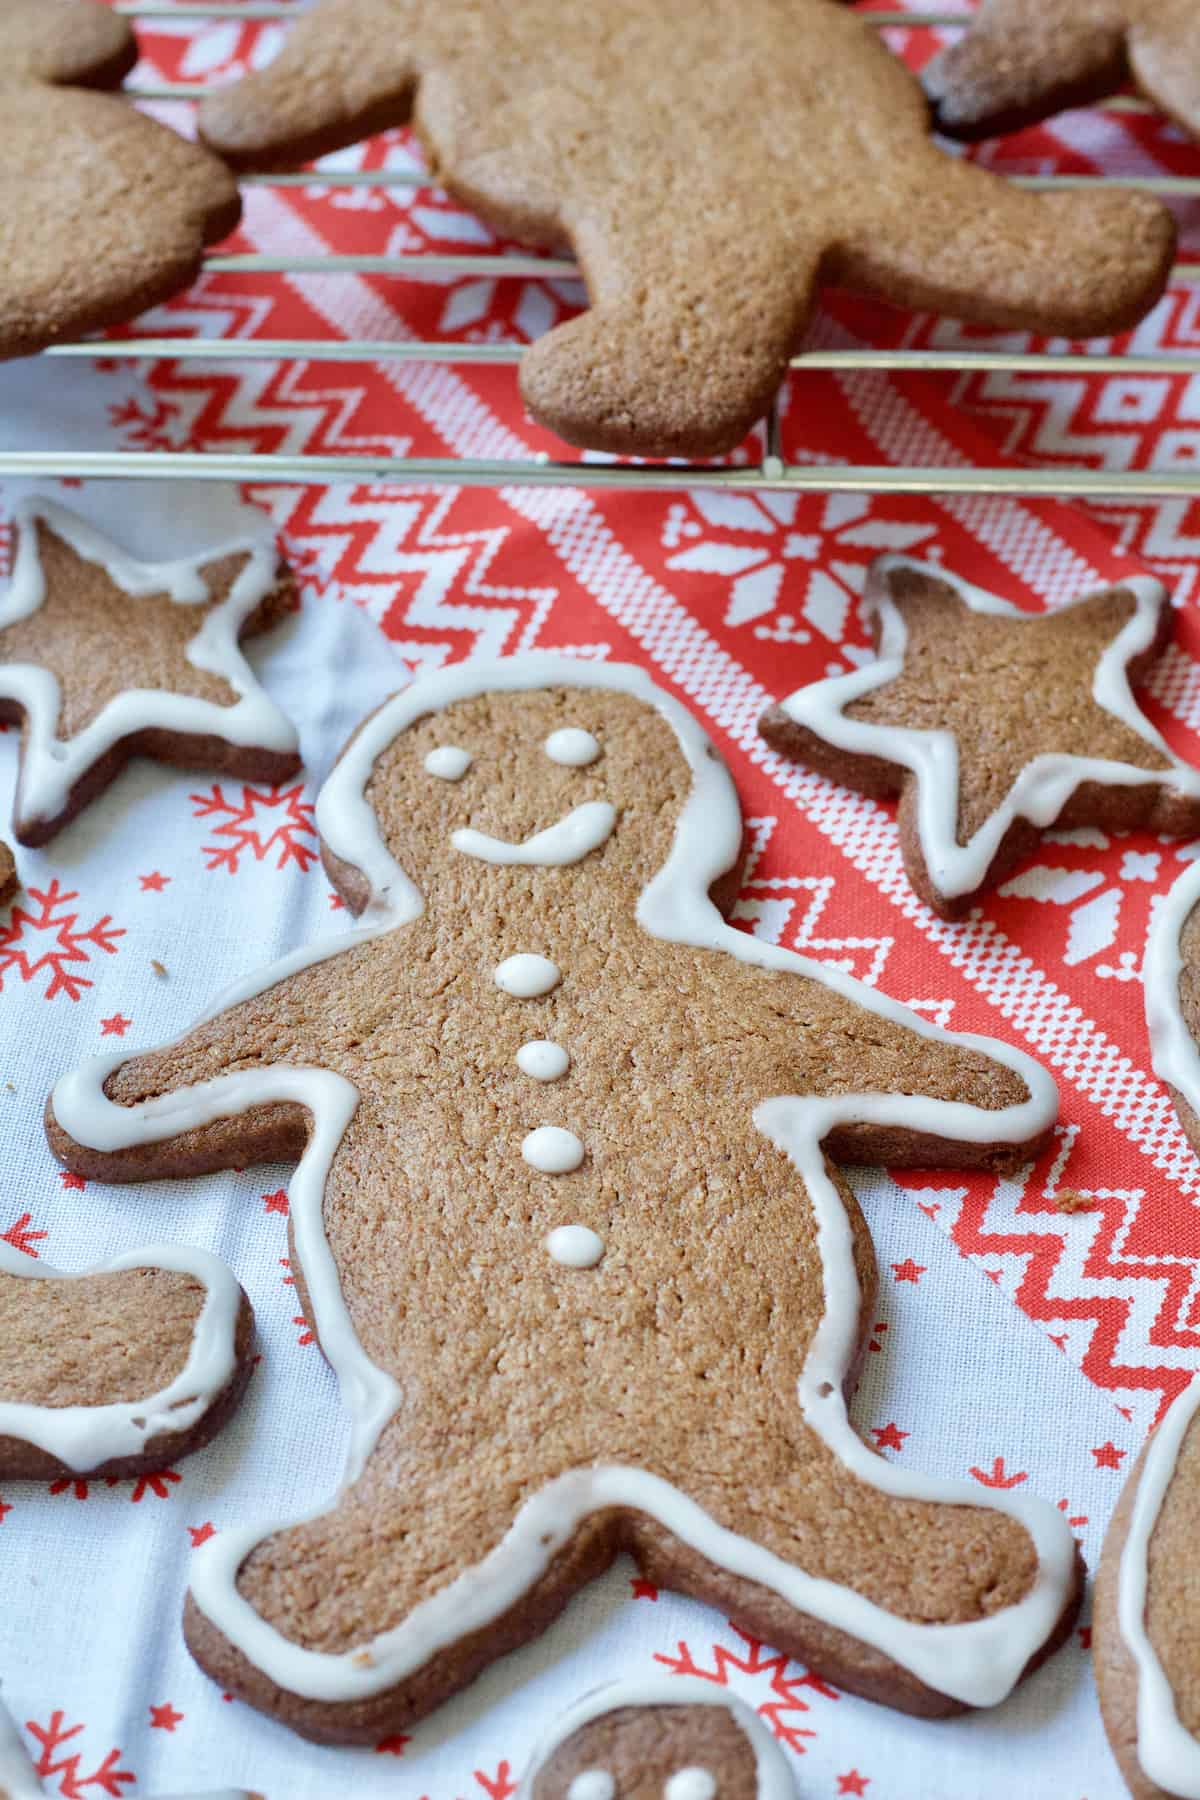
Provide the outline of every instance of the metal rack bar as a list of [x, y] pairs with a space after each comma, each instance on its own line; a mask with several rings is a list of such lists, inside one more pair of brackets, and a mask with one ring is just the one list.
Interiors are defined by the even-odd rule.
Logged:
[[[208, 0], [204, 4], [188, 3], [172, 4], [170, 0], [116, 0], [114, 10], [128, 18], [147, 20], [159, 19], [230, 20], [241, 22], [294, 21], [303, 9], [287, 0]], [[865, 11], [861, 14], [868, 22], [881, 28], [896, 26], [913, 26], [951, 28], [968, 24], [972, 15], [969, 11]]]

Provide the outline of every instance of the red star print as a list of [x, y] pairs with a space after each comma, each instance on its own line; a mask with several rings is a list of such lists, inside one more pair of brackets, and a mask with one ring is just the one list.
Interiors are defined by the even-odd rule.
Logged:
[[375, 1747], [377, 1754], [384, 1754], [398, 1756], [402, 1755], [405, 1747], [410, 1742], [410, 1738], [404, 1733], [383, 1738]]
[[658, 1588], [652, 1583], [640, 1577], [631, 1578], [630, 1584], [633, 1598], [657, 1601], [659, 1594]]
[[211, 1522], [205, 1522], [199, 1526], [193, 1527], [187, 1527], [191, 1541], [191, 1548], [198, 1548], [212, 1538], [215, 1534], [215, 1528]]
[[185, 1716], [179, 1712], [169, 1703], [150, 1706], [150, 1725], [152, 1729], [162, 1729], [172, 1733]]
[[277, 1213], [288, 1217], [289, 1209], [287, 1190], [282, 1188], [273, 1192], [263, 1194], [264, 1210], [268, 1213]]
[[864, 1796], [871, 1779], [858, 1773], [855, 1768], [847, 1773], [837, 1777], [838, 1785], [837, 1791], [839, 1795]]
[[83, 1191], [86, 1187], [86, 1178], [69, 1170], [63, 1170], [58, 1173], [63, 1188]]
[[122, 1037], [133, 1021], [118, 1013], [101, 1020], [101, 1034]]
[[344, 901], [341, 895], [331, 891], [329, 897], [331, 910], [340, 910], [344, 909]]
[[1095, 1459], [1097, 1468], [1104, 1468], [1119, 1470], [1122, 1462], [1127, 1452], [1114, 1446], [1110, 1441], [1101, 1446], [1093, 1448], [1091, 1453]]
[[901, 1451], [904, 1439], [912, 1433], [899, 1429], [894, 1422], [890, 1422], [884, 1426], [877, 1428], [872, 1428], [872, 1434], [876, 1440], [877, 1448]]
[[7, 1504], [0, 1500], [0, 1522], [1, 1524], [9, 1512], [13, 1509], [11, 1504]]
[[141, 891], [146, 892], [161, 892], [170, 881], [170, 878], [157, 871], [139, 876]]
[[901, 1263], [891, 1265], [895, 1278], [899, 1282], [909, 1282], [917, 1284], [921, 1275], [926, 1272], [926, 1267], [918, 1264], [910, 1257]]

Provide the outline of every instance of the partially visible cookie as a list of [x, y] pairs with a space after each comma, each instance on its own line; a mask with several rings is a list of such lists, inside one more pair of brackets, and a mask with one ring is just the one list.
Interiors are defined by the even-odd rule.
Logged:
[[795, 1800], [796, 1788], [784, 1754], [756, 1714], [726, 1691], [694, 1678], [652, 1676], [599, 1688], [571, 1708], [533, 1758], [518, 1794], [518, 1800]]
[[1168, 1085], [1183, 1131], [1200, 1156], [1200, 861], [1192, 861], [1167, 894], [1158, 899], [1150, 922], [1143, 967], [1143, 992], [1154, 1072]]
[[16, 79], [5, 84], [0, 137], [0, 358], [29, 355], [65, 337], [98, 331], [124, 321], [191, 284], [200, 271], [204, 247], [226, 236], [238, 222], [241, 204], [235, 180], [218, 159], [116, 96]]
[[162, 1467], [210, 1441], [239, 1401], [251, 1368], [252, 1314], [248, 1300], [225, 1265], [206, 1252], [166, 1244], [144, 1248], [77, 1275], [69, 1275], [0, 1242], [0, 1479], [53, 1479], [64, 1474], [126, 1476]]
[[132, 755], [214, 770], [250, 781], [275, 782], [292, 776], [300, 766], [295, 730], [255, 679], [238, 647], [241, 640], [275, 625], [294, 604], [294, 580], [267, 531], [201, 556], [163, 564], [142, 564], [78, 516], [49, 501], [35, 501], [19, 509], [12, 574], [0, 598], [0, 719], [23, 723], [13, 829], [20, 844], [42, 845], [111, 782]]
[[1047, 614], [1031, 614], [934, 566], [887, 555], [869, 571], [864, 604], [880, 659], [848, 674], [800, 688], [763, 714], [759, 731], [774, 749], [870, 796], [899, 792], [899, 825], [906, 870], [916, 891], [943, 917], [957, 917], [1033, 848], [1045, 829], [1089, 826], [1108, 831], [1143, 829], [1184, 837], [1200, 833], [1200, 771], [1175, 757], [1130, 692], [1171, 637], [1174, 615], [1161, 584], [1140, 576]]
[[91, 0], [2, 0], [0, 7], [0, 67], [5, 82], [27, 79], [45, 83], [101, 88], [117, 88], [138, 60], [138, 47], [131, 25], [111, 7]]
[[938, 129], [965, 140], [1014, 130], [1065, 108], [1087, 104], [1115, 91], [1132, 75], [1146, 94], [1187, 131], [1200, 135], [1200, 16], [1193, 0], [984, 0], [966, 32], [936, 56], [921, 77], [935, 106]]
[[0, 840], [0, 905], [5, 904], [16, 891], [19, 885], [15, 862], [12, 851], [8, 844]]
[[1106, 1536], [1096, 1583], [1093, 1659], [1106, 1733], [1134, 1800], [1186, 1800], [1200, 1792], [1200, 1418], [1200, 1379], [1194, 1379], [1173, 1403], [1133, 1467]]
[[306, 159], [412, 117], [438, 180], [503, 235], [577, 254], [591, 308], [540, 338], [522, 357], [521, 392], [533, 415], [573, 445], [654, 456], [716, 454], [732, 448], [767, 407], [802, 339], [819, 290], [826, 283], [983, 323], [1077, 337], [1127, 328], [1159, 299], [1172, 261], [1174, 229], [1166, 210], [1147, 195], [1093, 185], [1086, 193], [1031, 194], [934, 147], [921, 87], [861, 17], [822, 0], [520, 0], [325, 0], [293, 24], [274, 63], [205, 98], [199, 120], [203, 138], [238, 167], [271, 167]]

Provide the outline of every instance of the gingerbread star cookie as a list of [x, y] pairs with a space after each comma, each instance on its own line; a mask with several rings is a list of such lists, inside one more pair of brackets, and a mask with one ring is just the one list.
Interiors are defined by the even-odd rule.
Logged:
[[161, 564], [142, 564], [78, 516], [49, 501], [36, 501], [18, 510], [11, 577], [0, 599], [0, 719], [23, 723], [13, 829], [20, 844], [42, 845], [109, 784], [132, 755], [215, 770], [250, 781], [275, 782], [292, 776], [300, 766], [295, 729], [257, 683], [239, 649], [239, 640], [272, 627], [294, 601], [294, 578], [278, 557], [269, 534], [215, 549], [202, 557]]
[[1184, 129], [1200, 135], [1200, 14], [1191, 0], [984, 0], [966, 32], [928, 64], [922, 79], [935, 106], [938, 128], [956, 137], [972, 138], [1013, 130], [1065, 108], [1087, 104], [1115, 91], [1130, 77]]
[[129, 1476], [163, 1467], [210, 1441], [236, 1406], [251, 1370], [252, 1315], [248, 1301], [224, 1264], [204, 1251], [169, 1245], [153, 1245], [76, 1275], [68, 1275], [0, 1241], [0, 1479], [52, 1479], [65, 1475]]
[[137, 43], [130, 23], [109, 6], [93, 0], [4, 0], [0, 8], [0, 64], [5, 82], [27, 79], [47, 83], [100, 88], [117, 88], [139, 59]]
[[1144, 829], [1183, 837], [1200, 833], [1200, 772], [1175, 757], [1130, 693], [1170, 638], [1174, 617], [1161, 584], [1141, 576], [1048, 614], [1032, 615], [933, 566], [888, 555], [869, 571], [864, 605], [875, 632], [878, 660], [851, 673], [799, 689], [764, 714], [759, 729], [771, 747], [873, 797], [899, 791], [899, 825], [906, 868], [915, 890], [943, 917], [955, 918], [1034, 847], [1042, 830], [1090, 825], [1106, 831]]
[[1197, 1629], [1197, 1597], [1200, 1587], [1197, 1533], [1200, 1520], [1200, 1382], [1194, 1379], [1169, 1408], [1131, 1471], [1106, 1536], [1096, 1583], [1093, 1660], [1105, 1728], [1113, 1751], [1134, 1800], [1186, 1800], [1200, 1792], [1200, 1634]]
[[782, 1750], [760, 1718], [728, 1692], [698, 1678], [664, 1676], [660, 1673], [597, 1689], [571, 1708], [535, 1755], [518, 1792], [517, 1800], [797, 1800], [797, 1788]]
[[364, 1743], [408, 1726], [554, 1618], [575, 1591], [628, 1550], [650, 1580], [702, 1598], [845, 1687], [922, 1714], [997, 1702], [1060, 1637], [1077, 1605], [1077, 1559], [1070, 1531], [1053, 1505], [899, 1469], [868, 1449], [848, 1421], [844, 1398], [874, 1313], [875, 1268], [866, 1225], [834, 1160], [1013, 1168], [1047, 1141], [1056, 1111], [1053, 1083], [1027, 1056], [989, 1039], [951, 1035], [840, 973], [726, 926], [711, 894], [733, 902], [744, 833], [729, 772], [690, 714], [638, 670], [542, 655], [451, 668], [412, 685], [361, 726], [320, 795], [316, 812], [330, 877], [362, 925], [264, 972], [173, 1045], [96, 1060], [58, 1081], [47, 1114], [51, 1146], [72, 1168], [118, 1182], [294, 1158], [289, 1215], [297, 1289], [353, 1418], [350, 1463], [341, 1493], [303, 1521], [225, 1527], [196, 1561], [186, 1628], [191, 1651], [221, 1685], [315, 1739]]
[[933, 146], [921, 87], [863, 20], [826, 0], [521, 0], [325, 0], [293, 25], [274, 64], [205, 99], [199, 118], [204, 139], [240, 167], [270, 167], [306, 159], [412, 117], [439, 181], [504, 236], [576, 254], [587, 286], [590, 310], [541, 338], [522, 358], [521, 391], [533, 415], [574, 445], [645, 455], [708, 455], [730, 450], [767, 407], [800, 343], [823, 282], [987, 324], [1082, 336], [1127, 328], [1161, 295], [1172, 258], [1173, 229], [1165, 209], [1145, 195], [1106, 189], [1050, 195], [1025, 192]]

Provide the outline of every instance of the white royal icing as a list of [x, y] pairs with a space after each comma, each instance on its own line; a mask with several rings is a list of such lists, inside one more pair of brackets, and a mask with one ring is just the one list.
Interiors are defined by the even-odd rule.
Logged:
[[545, 1241], [547, 1250], [552, 1258], [565, 1266], [577, 1268], [589, 1268], [595, 1266], [604, 1255], [605, 1245], [597, 1233], [585, 1226], [575, 1224], [556, 1227], [550, 1231]]
[[601, 753], [601, 745], [592, 733], [582, 728], [565, 727], [552, 732], [545, 741], [544, 748], [546, 755], [553, 761], [563, 766], [574, 767], [589, 766], [597, 760]]
[[68, 1274], [0, 1242], [0, 1282], [9, 1277], [33, 1280], [76, 1280], [95, 1275], [152, 1267], [193, 1275], [206, 1288], [206, 1297], [198, 1317], [186, 1365], [167, 1387], [145, 1398], [103, 1405], [51, 1406], [0, 1400], [0, 1434], [33, 1444], [79, 1474], [86, 1473], [115, 1458], [142, 1454], [150, 1440], [165, 1433], [188, 1430], [199, 1420], [233, 1377], [236, 1362], [235, 1333], [241, 1295], [232, 1273], [212, 1254], [193, 1248], [160, 1243], [128, 1253], [102, 1265]]
[[553, 990], [562, 980], [561, 971], [552, 960], [536, 953], [517, 953], [505, 959], [494, 972], [495, 983], [512, 996], [520, 998], [539, 997]]
[[[2, 1699], [0, 1699], [0, 1800], [45, 1800], [45, 1791], [26, 1750], [14, 1718]], [[161, 1800], [250, 1800], [246, 1790], [226, 1788], [218, 1791], [163, 1796]]]
[[468, 772], [473, 760], [471, 753], [460, 747], [452, 745], [443, 745], [431, 749], [424, 758], [424, 768], [431, 775], [450, 782], [457, 782]]
[[581, 1140], [569, 1130], [553, 1126], [543, 1126], [530, 1131], [522, 1141], [522, 1156], [534, 1168], [546, 1174], [560, 1174], [576, 1170], [583, 1161], [585, 1152]]
[[614, 1777], [606, 1770], [597, 1768], [582, 1771], [574, 1777], [567, 1790], [567, 1800], [613, 1800], [616, 1791]]
[[518, 1049], [516, 1059], [521, 1071], [533, 1079], [544, 1082], [554, 1081], [562, 1077], [570, 1068], [570, 1057], [565, 1049], [551, 1040], [537, 1039], [525, 1043]]
[[709, 1770], [698, 1766], [680, 1769], [670, 1776], [664, 1786], [664, 1800], [714, 1800], [717, 1790], [715, 1778]]
[[450, 839], [456, 849], [486, 862], [503, 865], [567, 866], [578, 862], [607, 841], [616, 823], [616, 811], [609, 802], [595, 801], [582, 804], [550, 826], [519, 843], [491, 836], [469, 828], [454, 830]]
[[[671, 1482], [636, 1467], [602, 1465], [569, 1471], [526, 1500], [499, 1546], [367, 1645], [338, 1654], [305, 1650], [276, 1630], [237, 1592], [237, 1570], [258, 1541], [296, 1521], [222, 1530], [194, 1558], [192, 1595], [199, 1608], [250, 1661], [290, 1694], [334, 1703], [385, 1692], [464, 1636], [488, 1627], [528, 1593], [589, 1515], [608, 1508], [646, 1514], [715, 1566], [770, 1589], [790, 1605], [876, 1647], [934, 1689], [970, 1705], [1003, 1700], [1062, 1615], [1074, 1581], [1074, 1538], [1058, 1509], [1030, 1497], [921, 1476], [872, 1453], [849, 1424], [842, 1387], [854, 1360], [860, 1301], [849, 1219], [825, 1165], [821, 1144], [841, 1123], [873, 1123], [966, 1142], [1023, 1144], [1053, 1123], [1057, 1097], [1053, 1079], [1026, 1054], [992, 1039], [948, 1032], [835, 969], [727, 926], [708, 890], [738, 859], [742, 816], [731, 776], [694, 717], [639, 669], [535, 653], [508, 661], [462, 665], [437, 672], [399, 694], [364, 724], [320, 792], [316, 822], [332, 855], [364, 873], [371, 896], [359, 931], [295, 954], [218, 1000], [215, 1012], [420, 914], [424, 899], [386, 847], [364, 792], [376, 760], [415, 719], [480, 694], [554, 687], [619, 691], [653, 706], [674, 730], [694, 780], [665, 863], [639, 896], [635, 915], [645, 931], [667, 941], [723, 951], [759, 967], [804, 975], [930, 1041], [977, 1049], [1019, 1074], [1029, 1098], [998, 1111], [901, 1093], [778, 1097], [756, 1108], [752, 1122], [791, 1158], [806, 1186], [814, 1212], [827, 1306], [797, 1385], [800, 1414], [853, 1476], [892, 1496], [992, 1509], [1021, 1521], [1037, 1550], [1038, 1572], [1020, 1602], [972, 1623], [930, 1625], [899, 1618], [850, 1589], [807, 1573], [721, 1525]], [[230, 1074], [127, 1108], [109, 1102], [102, 1085], [123, 1055], [94, 1059], [59, 1081], [51, 1104], [60, 1125], [78, 1141], [105, 1151], [164, 1139], [267, 1102], [291, 1100], [307, 1108], [315, 1126], [289, 1190], [295, 1239], [320, 1338], [352, 1422], [345, 1483], [353, 1483], [401, 1397], [395, 1381], [366, 1357], [352, 1327], [321, 1221], [326, 1176], [358, 1099], [353, 1085], [335, 1073], [282, 1065]], [[516, 992], [540, 992], [524, 968]], [[553, 971], [544, 958], [514, 958]]]
[[785, 713], [824, 741], [854, 754], [872, 756], [910, 770], [917, 778], [917, 827], [924, 861], [934, 887], [949, 899], [979, 889], [1008, 829], [1018, 817], [1044, 828], [1053, 823], [1076, 788], [1085, 782], [1124, 786], [1161, 784], [1180, 794], [1200, 796], [1200, 772], [1177, 757], [1137, 706], [1129, 686], [1128, 663], [1152, 644], [1167, 594], [1159, 581], [1135, 575], [1114, 583], [1134, 595], [1137, 610], [1098, 659], [1092, 685], [1093, 700], [1168, 760], [1169, 767], [1155, 770], [1059, 752], [1041, 754], [1027, 764], [1004, 799], [964, 846], [958, 842], [959, 774], [957, 741], [950, 731], [907, 728], [848, 717], [845, 710], [856, 699], [895, 680], [903, 668], [909, 634], [901, 611], [891, 596], [887, 578], [891, 570], [912, 569], [953, 587], [973, 611], [1036, 623], [1036, 616], [935, 566], [897, 555], [880, 558], [871, 607], [880, 620], [878, 659], [843, 675], [798, 689], [779, 703]]
[[1194, 1378], [1172, 1405], [1150, 1440], [1135, 1496], [1128, 1533], [1121, 1554], [1118, 1579], [1118, 1615], [1120, 1630], [1137, 1669], [1137, 1760], [1146, 1778], [1180, 1800], [1200, 1800], [1200, 1744], [1179, 1719], [1172, 1687], [1149, 1638], [1145, 1624], [1149, 1546], [1187, 1432], [1200, 1405], [1200, 1378]]
[[[743, 1701], [699, 1678], [653, 1673], [591, 1691], [557, 1721], [551, 1734], [539, 1745], [522, 1779], [515, 1800], [531, 1800], [534, 1782], [554, 1753], [583, 1727], [618, 1710], [674, 1706], [707, 1707], [723, 1710], [739, 1727], [756, 1759], [756, 1800], [797, 1800], [793, 1776], [782, 1750], [760, 1718]], [[683, 1777], [705, 1777], [710, 1784], [704, 1792], [709, 1797], [717, 1790], [710, 1771], [691, 1767], [672, 1775], [664, 1786], [664, 1800], [701, 1800], [700, 1788], [689, 1779], [686, 1789], [674, 1787]], [[599, 1795], [576, 1794], [573, 1782], [567, 1800], [599, 1800]], [[608, 1771], [589, 1770], [576, 1777], [575, 1783]]]
[[[154, 727], [181, 735], [211, 735], [235, 745], [287, 752], [298, 748], [295, 728], [255, 679], [237, 643], [240, 627], [276, 583], [278, 560], [271, 531], [214, 547], [193, 558], [161, 563], [140, 563], [79, 517], [46, 498], [22, 504], [15, 514], [17, 537], [11, 577], [0, 599], [0, 629], [35, 613], [46, 597], [35, 526], [40, 519], [82, 558], [101, 567], [134, 603], [139, 596], [166, 593], [180, 606], [197, 606], [210, 596], [203, 568], [229, 555], [246, 554], [247, 560], [224, 601], [205, 615], [185, 652], [189, 663], [226, 681], [238, 697], [231, 706], [159, 689], [132, 689], [114, 696], [84, 729], [65, 742], [55, 736], [62, 694], [51, 670], [28, 663], [0, 663], [0, 696], [18, 703], [26, 716], [22, 758], [14, 811], [19, 827], [61, 814], [75, 785], [120, 739]], [[137, 633], [137, 614], [133, 604], [126, 630]]]

